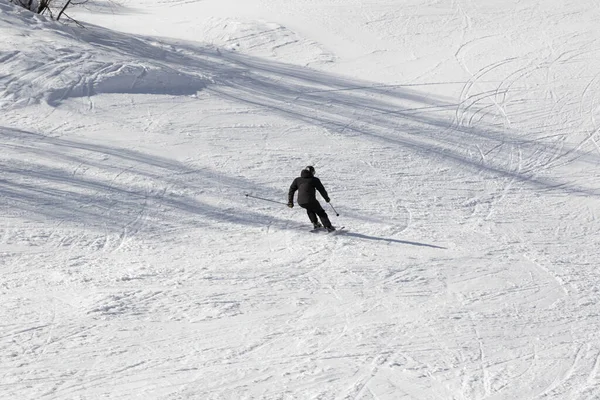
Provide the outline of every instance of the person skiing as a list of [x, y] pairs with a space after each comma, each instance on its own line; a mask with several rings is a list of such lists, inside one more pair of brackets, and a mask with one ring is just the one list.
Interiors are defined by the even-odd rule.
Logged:
[[[315, 229], [324, 227], [330, 232], [335, 231], [335, 227], [332, 226], [327, 214], [316, 198], [316, 191], [317, 189], [325, 201], [329, 203], [330, 199], [324, 187], [319, 178], [315, 177], [315, 170], [313, 166], [308, 166], [301, 171], [301, 176], [294, 179], [289, 189], [288, 198], [288, 207], [293, 208], [294, 204], [293, 200], [295, 192], [298, 191], [297, 203], [308, 212], [307, 214]], [[322, 222], [320, 224], [317, 215]]]

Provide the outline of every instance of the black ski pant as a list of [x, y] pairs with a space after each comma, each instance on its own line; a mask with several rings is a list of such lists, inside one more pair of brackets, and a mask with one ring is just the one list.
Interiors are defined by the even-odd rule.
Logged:
[[305, 204], [299, 204], [302, 208], [306, 209], [308, 217], [313, 224], [315, 224], [318, 222], [317, 215], [320, 219], [322, 224], [325, 228], [329, 228], [332, 226], [327, 214], [318, 201], [314, 200], [316, 201]]

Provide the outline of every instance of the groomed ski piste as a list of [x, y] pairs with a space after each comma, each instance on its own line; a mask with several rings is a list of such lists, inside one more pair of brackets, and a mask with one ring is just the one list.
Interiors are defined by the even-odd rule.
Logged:
[[[600, 400], [600, 2], [593, 0], [426, 1], [188, 0], [94, 1], [68, 11], [82, 26], [58, 23], [0, 0], [0, 399], [253, 399]], [[321, 199], [334, 225], [347, 227], [343, 235], [310, 234], [311, 225], [301, 207], [286, 208], [288, 186], [306, 165], [314, 165], [339, 216]], [[274, 202], [245, 197], [248, 193]]]

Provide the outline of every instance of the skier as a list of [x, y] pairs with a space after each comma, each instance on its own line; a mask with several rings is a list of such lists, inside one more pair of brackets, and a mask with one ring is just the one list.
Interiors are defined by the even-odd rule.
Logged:
[[[315, 229], [324, 227], [330, 232], [335, 231], [335, 227], [332, 226], [327, 214], [316, 198], [316, 191], [317, 189], [327, 203], [329, 203], [330, 199], [319, 178], [314, 176], [315, 170], [313, 166], [308, 166], [301, 171], [301, 176], [294, 179], [290, 187], [288, 195], [289, 199], [287, 206], [293, 208], [294, 204], [293, 200], [295, 192], [298, 191], [298, 196], [297, 201], [299, 205], [307, 211], [307, 214]], [[323, 224], [319, 223], [318, 216]]]

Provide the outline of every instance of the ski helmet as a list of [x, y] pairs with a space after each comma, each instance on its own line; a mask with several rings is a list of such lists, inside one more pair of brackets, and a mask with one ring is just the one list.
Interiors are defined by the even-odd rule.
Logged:
[[309, 172], [314, 176], [315, 172], [315, 168], [312, 166], [308, 166], [304, 169]]

